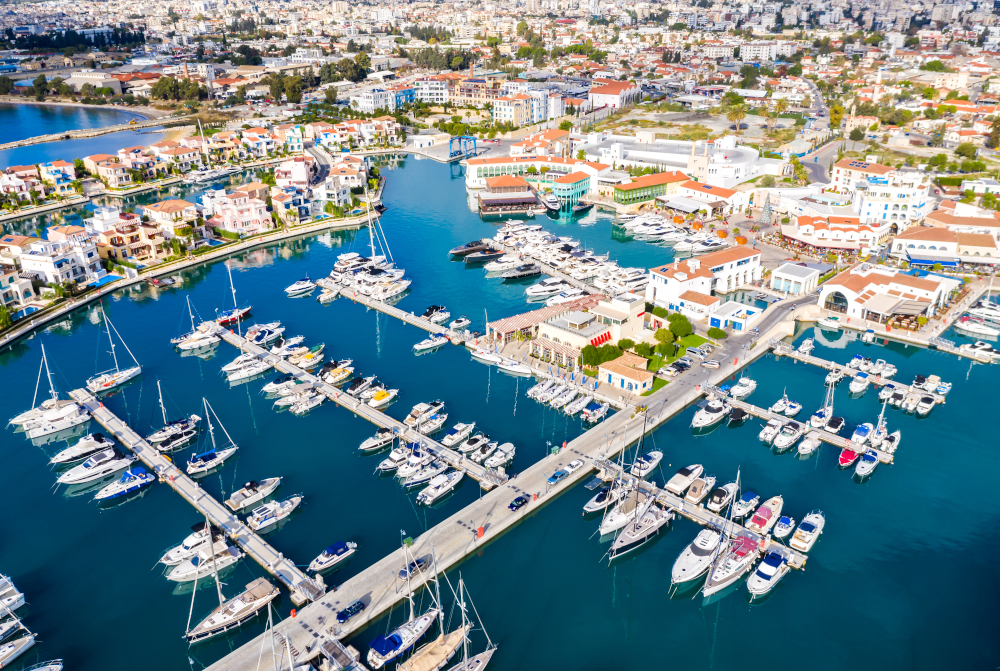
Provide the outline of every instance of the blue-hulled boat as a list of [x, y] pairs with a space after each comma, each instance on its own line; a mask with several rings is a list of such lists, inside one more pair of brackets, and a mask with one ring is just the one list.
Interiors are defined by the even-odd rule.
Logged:
[[155, 476], [147, 472], [143, 467], [134, 467], [124, 472], [118, 480], [110, 484], [98, 491], [94, 498], [97, 500], [103, 500], [121, 497], [132, 493], [149, 485], [155, 480]]

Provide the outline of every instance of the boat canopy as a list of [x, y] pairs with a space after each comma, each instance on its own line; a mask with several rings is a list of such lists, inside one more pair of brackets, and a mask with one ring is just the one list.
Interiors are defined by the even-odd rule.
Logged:
[[384, 657], [396, 651], [402, 644], [402, 638], [397, 634], [394, 633], [387, 637], [380, 636], [373, 640], [369, 647], [378, 654]]
[[349, 550], [347, 543], [343, 541], [340, 541], [330, 546], [325, 549], [323, 554], [329, 556], [334, 556], [343, 554]]
[[749, 502], [759, 497], [753, 491], [748, 491], [743, 494], [741, 498], [741, 502]]
[[776, 568], [782, 564], [785, 560], [779, 553], [775, 552], [769, 552], [763, 560], [763, 564]]
[[799, 524], [798, 530], [804, 533], [813, 533], [816, 529], [815, 525], [811, 522], [805, 521]]

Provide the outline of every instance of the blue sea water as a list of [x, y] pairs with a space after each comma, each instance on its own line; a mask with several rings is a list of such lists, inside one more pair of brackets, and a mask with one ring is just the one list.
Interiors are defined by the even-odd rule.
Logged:
[[[889, 428], [903, 431], [895, 465], [883, 465], [863, 484], [837, 468], [837, 452], [827, 446], [809, 460], [774, 454], [757, 440], [759, 421], [696, 436], [690, 431], [691, 407], [645, 438], [644, 449], [659, 449], [667, 455], [654, 479], [661, 484], [680, 466], [699, 462], [724, 483], [736, 478], [765, 498], [780, 493], [795, 520], [817, 507], [827, 514], [827, 528], [803, 571], [793, 572], [764, 602], [750, 603], [744, 587], [707, 606], [687, 591], [670, 594], [670, 566], [699, 528], [683, 520], [633, 556], [610, 566], [594, 533], [598, 523], [579, 514], [592, 493], [580, 486], [553, 501], [459, 566], [491, 638], [501, 646], [490, 668], [633, 668], [671, 664], [693, 669], [766, 668], [785, 663], [812, 669], [987, 668], [996, 664], [997, 587], [992, 562], [997, 553], [996, 442], [984, 408], [998, 382], [997, 368], [910, 346], [862, 344], [847, 333], [819, 333], [808, 327], [793, 339], [817, 336], [816, 356], [846, 362], [856, 353], [894, 362], [904, 383], [918, 374], [936, 374], [955, 385], [946, 402], [924, 419], [889, 409]], [[422, 509], [390, 479], [373, 475], [379, 456], [360, 456], [356, 448], [374, 427], [329, 403], [302, 417], [275, 412], [259, 392], [261, 381], [230, 388], [218, 372], [237, 352], [223, 344], [213, 360], [178, 356], [167, 340], [187, 327], [186, 296], [204, 318], [232, 301], [225, 266], [217, 262], [186, 271], [177, 286], [116, 292], [103, 306], [145, 370], [142, 377], [104, 402], [142, 433], [161, 423], [155, 384], [160, 379], [171, 418], [199, 411], [204, 396], [241, 449], [237, 457], [203, 483], [218, 498], [254, 479], [283, 475], [280, 497], [304, 492], [304, 506], [267, 540], [303, 565], [335, 540], [355, 541], [360, 551], [327, 582], [335, 585], [397, 548], [401, 529], [414, 536], [480, 495], [474, 482], [465, 482], [440, 508]], [[167, 487], [156, 484], [142, 497], [108, 509], [54, 487], [46, 459], [63, 445], [36, 447], [8, 429], [2, 440], [4, 459], [0, 482], [8, 507], [0, 566], [26, 594], [29, 604], [19, 612], [42, 641], [15, 667], [58, 656], [80, 671], [132, 669], [136, 660], [155, 670], [207, 665], [264, 630], [262, 620], [222, 640], [188, 649], [182, 639], [191, 596], [162, 578], [156, 559], [199, 521], [195, 512]], [[279, 319], [313, 343], [325, 342], [329, 356], [354, 358], [357, 369], [403, 391], [388, 413], [400, 418], [417, 402], [441, 398], [452, 422], [473, 421], [494, 438], [516, 444], [515, 473], [583, 430], [580, 422], [525, 398], [527, 383], [473, 362], [464, 349], [452, 346], [418, 357], [409, 348], [425, 334], [341, 297], [326, 307], [309, 298], [287, 299], [281, 289], [302, 277], [326, 274], [340, 252], [366, 250], [369, 234], [364, 230], [303, 238], [239, 255], [232, 260], [238, 300], [251, 302], [258, 320]], [[433, 302], [481, 322], [524, 310], [523, 285], [507, 285], [448, 259], [446, 250], [494, 230], [469, 210], [461, 178], [453, 167], [408, 159], [387, 174], [385, 233], [393, 254], [415, 284], [398, 306], [417, 313]], [[31, 405], [44, 342], [59, 388], [69, 390], [111, 363], [97, 305], [91, 306], [0, 352], [0, 404], [11, 416]], [[768, 406], [786, 391], [810, 413], [823, 401], [825, 370], [766, 355], [746, 370], [759, 384], [749, 401]], [[608, 217], [591, 214], [594, 224], [537, 222], [583, 239], [627, 265], [654, 265], [669, 252], [646, 243], [615, 241]], [[853, 400], [842, 382], [834, 405], [850, 426], [875, 419], [880, 409], [873, 389]], [[246, 559], [223, 579], [228, 597], [263, 571]], [[353, 637], [358, 650], [402, 616], [397, 612]], [[217, 603], [213, 585], [202, 583], [193, 609], [196, 620]], [[292, 608], [286, 594], [276, 605], [283, 618]]]
[[[48, 105], [0, 103], [0, 126], [4, 129], [3, 142], [10, 142], [67, 130], [97, 128], [125, 123], [133, 119], [146, 119], [142, 115], [121, 109]], [[98, 153], [116, 153], [120, 148], [137, 144], [149, 145], [162, 140], [165, 135], [155, 129], [142, 129], [147, 132], [124, 131], [102, 135], [98, 137], [32, 145], [0, 151], [0, 166], [35, 164], [60, 159], [69, 161]]]

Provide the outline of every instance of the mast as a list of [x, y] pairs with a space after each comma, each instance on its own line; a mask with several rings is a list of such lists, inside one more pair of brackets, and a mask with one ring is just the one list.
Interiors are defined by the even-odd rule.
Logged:
[[231, 266], [227, 261], [226, 265], [228, 273], [234, 304], [234, 309], [238, 309], [236, 294], [231, 272]]
[[157, 383], [159, 399], [159, 403], [162, 412], [164, 424], [167, 424], [167, 416], [165, 408], [162, 397], [161, 381], [158, 378]]
[[434, 572], [436, 601], [439, 611], [439, 621], [441, 625], [443, 636], [444, 630], [444, 611], [440, 594], [440, 580], [436, 560], [436, 553], [432, 546], [432, 560]]
[[216, 556], [214, 545], [214, 535], [212, 532], [212, 527], [207, 515], [206, 515], [205, 520], [209, 531], [210, 539], [210, 544], [212, 555], [213, 574], [216, 584], [220, 607], [224, 604], [224, 598], [221, 589], [221, 585], [217, 569]]
[[120, 372], [119, 366], [117, 360], [115, 349], [114, 340], [111, 336], [111, 324], [107, 317], [106, 312], [104, 311], [102, 305], [102, 315], [105, 321], [109, 328], [109, 339], [111, 346], [111, 353], [114, 361], [115, 367], [116, 372]]
[[[140, 365], [134, 355], [130, 350], [120, 334], [110, 321], [105, 312], [104, 317], [109, 327], [109, 339], [111, 340], [112, 354], [115, 360], [116, 371], [118, 368], [118, 363], [115, 354], [115, 349], [113, 340], [110, 336], [110, 331], [114, 330], [114, 333], [121, 341], [123, 345], [137, 367]], [[103, 314], [103, 307], [102, 312]]]
[[[192, 598], [189, 609], [189, 618], [186, 627], [185, 636], [190, 633], [191, 627], [190, 627], [194, 603], [197, 590], [198, 578], [198, 571], [196, 571], [196, 576], [192, 592]], [[214, 543], [211, 526], [207, 528], [210, 538], [209, 537], [210, 544]]]
[[189, 314], [192, 328], [193, 333], [196, 329], [194, 321], [193, 313], [190, 300], [190, 295], [186, 296], [186, 297]]
[[409, 620], [412, 622], [415, 618], [413, 598], [413, 593], [410, 584], [410, 576], [409, 563], [407, 560], [407, 553], [405, 541], [403, 545], [404, 557], [404, 573], [406, 574], [407, 590], [408, 593], [407, 598], [409, 602]]
[[211, 162], [210, 155], [208, 151], [207, 145], [204, 134], [200, 119], [198, 119], [198, 125], [202, 140], [202, 148], [206, 158], [207, 164], [208, 169], [211, 169]]
[[[50, 394], [53, 400], [57, 400], [59, 398], [55, 388], [47, 360], [47, 356], [44, 347], [44, 343], [41, 346], [43, 356], [42, 358], [50, 388]], [[36, 382], [36, 387], [35, 398], [37, 398], [37, 393], [38, 385]], [[34, 400], [33, 402], [33, 408], [34, 406]]]
[[463, 665], [464, 667], [468, 660], [468, 636], [465, 632], [467, 624], [467, 614], [464, 601], [464, 581], [460, 574], [459, 585], [459, 605], [462, 615], [463, 643]]
[[206, 421], [209, 431], [213, 449], [215, 452], [216, 446], [214, 435], [214, 431], [213, 427], [211, 423], [209, 412], [209, 407], [207, 403], [207, 399], [203, 398], [203, 404], [205, 408]]

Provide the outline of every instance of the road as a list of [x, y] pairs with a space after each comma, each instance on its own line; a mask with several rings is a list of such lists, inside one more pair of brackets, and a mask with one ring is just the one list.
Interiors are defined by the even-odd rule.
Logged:
[[332, 166], [332, 162], [331, 158], [327, 152], [311, 145], [306, 147], [306, 151], [316, 159], [318, 169], [316, 178], [314, 184], [320, 184], [324, 183], [329, 173]]
[[830, 182], [829, 171], [836, 158], [838, 152], [841, 145], [840, 141], [834, 141], [824, 145], [818, 149], [805, 155], [801, 160], [803, 166], [809, 177], [811, 183], [826, 183]]

